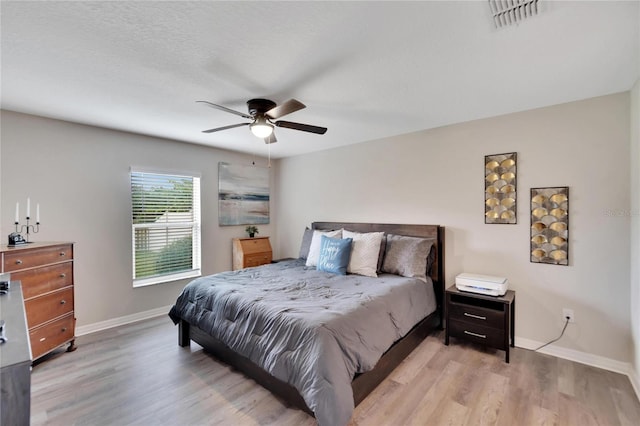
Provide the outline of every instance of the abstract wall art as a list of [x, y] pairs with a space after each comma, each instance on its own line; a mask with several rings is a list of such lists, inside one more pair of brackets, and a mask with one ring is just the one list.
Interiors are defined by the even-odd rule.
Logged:
[[569, 262], [569, 187], [549, 187], [545, 188], [531, 188], [531, 221], [530, 244], [530, 261], [534, 263], [543, 263], [568, 266]]
[[219, 176], [219, 193], [218, 197], [219, 213], [219, 225], [268, 224], [270, 219], [269, 212], [270, 189], [269, 184], [269, 168], [254, 166], [236, 165], [220, 162], [218, 166]]
[[485, 156], [485, 224], [517, 224], [516, 183], [517, 161], [517, 153], [508, 153]]

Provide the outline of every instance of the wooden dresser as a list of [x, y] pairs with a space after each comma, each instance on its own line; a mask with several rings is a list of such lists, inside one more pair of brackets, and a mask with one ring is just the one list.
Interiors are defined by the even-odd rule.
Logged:
[[254, 238], [233, 238], [233, 270], [243, 269], [243, 268], [259, 266], [265, 264], [271, 263], [272, 259], [272, 249], [269, 241], [269, 237], [258, 237]]
[[73, 266], [74, 268], [73, 243], [68, 242], [42, 243], [38, 242], [14, 247], [0, 246], [2, 271], [10, 273], [12, 281], [21, 280], [33, 361], [60, 346], [69, 343], [68, 351], [75, 350], [74, 281]]

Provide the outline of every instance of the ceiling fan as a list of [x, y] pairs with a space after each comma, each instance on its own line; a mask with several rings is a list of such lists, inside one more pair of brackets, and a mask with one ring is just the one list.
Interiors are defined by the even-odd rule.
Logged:
[[248, 125], [252, 133], [256, 136], [263, 139], [265, 143], [269, 144], [278, 142], [273, 132], [274, 126], [281, 127], [318, 134], [326, 134], [327, 128], [305, 124], [281, 120], [275, 121], [281, 117], [302, 109], [306, 107], [305, 105], [295, 99], [291, 99], [279, 105], [272, 101], [267, 99], [252, 99], [247, 102], [248, 110], [248, 114], [230, 109], [226, 107], [206, 101], [197, 101], [195, 102], [203, 103], [213, 108], [228, 112], [253, 121], [249, 122], [236, 124], [205, 130], [202, 133], [210, 133]]

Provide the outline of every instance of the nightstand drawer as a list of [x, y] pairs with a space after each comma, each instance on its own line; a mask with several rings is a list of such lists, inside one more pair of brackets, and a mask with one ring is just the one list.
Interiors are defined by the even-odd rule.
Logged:
[[450, 335], [454, 337], [459, 337], [474, 342], [490, 346], [495, 348], [505, 350], [505, 332], [504, 330], [458, 321], [451, 319], [448, 325]]
[[463, 322], [489, 327], [501, 328], [504, 327], [504, 313], [502, 309], [498, 311], [472, 305], [452, 302], [449, 306], [450, 312], [450, 319]]
[[260, 253], [245, 255], [244, 260], [245, 267], [250, 267], [259, 266], [265, 264], [271, 263], [272, 258], [271, 252], [267, 252], [265, 253]]
[[241, 242], [243, 251], [245, 255], [252, 254], [257, 254], [266, 252], [271, 250], [271, 248], [268, 237], [257, 237], [259, 238], [242, 239]]

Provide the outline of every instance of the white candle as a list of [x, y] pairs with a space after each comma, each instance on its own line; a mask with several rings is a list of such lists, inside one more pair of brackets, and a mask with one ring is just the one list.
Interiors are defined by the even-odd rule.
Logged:
[[36, 210], [36, 222], [39, 223], [40, 221], [40, 210], [39, 203], [37, 203]]
[[19, 202], [16, 203], [15, 218], [15, 223], [19, 223]]
[[27, 206], [26, 217], [29, 218], [30, 218], [30, 199], [28, 196], [27, 201]]

